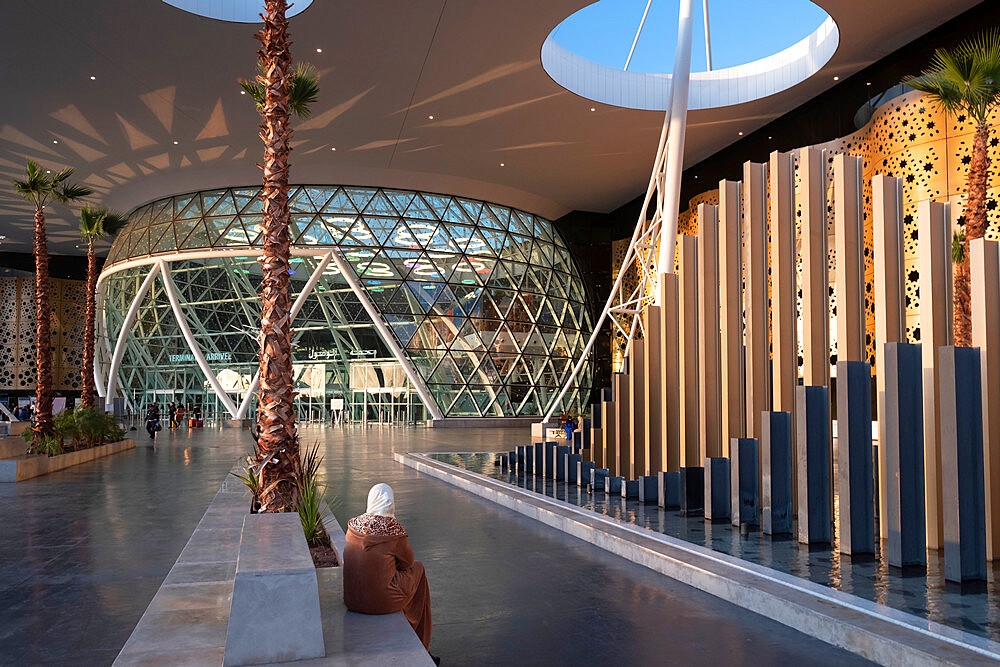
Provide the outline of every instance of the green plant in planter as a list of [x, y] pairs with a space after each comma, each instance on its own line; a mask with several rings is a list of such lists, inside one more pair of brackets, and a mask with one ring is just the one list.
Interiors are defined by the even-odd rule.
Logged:
[[55, 456], [63, 453], [62, 444], [61, 440], [54, 437], [38, 437], [33, 429], [26, 429], [23, 435], [23, 437], [27, 445], [27, 453], [35, 455]]
[[101, 412], [90, 408], [80, 408], [74, 409], [74, 416], [77, 438], [90, 448], [123, 439], [126, 432], [118, 426], [113, 414]]
[[319, 453], [320, 444], [317, 442], [304, 451], [300, 451], [300, 460], [295, 472], [295, 479], [299, 497], [296, 506], [307, 542], [310, 547], [321, 546], [330, 546], [330, 540], [322, 522], [322, 509], [325, 503], [324, 495], [318, 480], [318, 474], [323, 458]]
[[69, 449], [72, 451], [77, 449], [80, 443], [79, 434], [76, 421], [76, 415], [74, 410], [68, 409], [59, 413], [54, 416], [54, 427], [53, 436], [61, 445], [69, 438], [70, 444]]

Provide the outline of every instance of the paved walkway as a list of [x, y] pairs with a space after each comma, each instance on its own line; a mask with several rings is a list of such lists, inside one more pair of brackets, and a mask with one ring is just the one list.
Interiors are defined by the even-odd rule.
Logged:
[[[721, 664], [768, 663], [852, 664], [853, 656], [614, 556], [588, 544], [393, 463], [392, 451], [480, 451], [505, 449], [524, 438], [524, 430], [327, 429], [305, 428], [301, 433], [302, 445], [322, 442], [331, 508], [342, 521], [363, 511], [368, 489], [376, 482], [389, 482], [396, 492], [398, 518], [406, 526], [418, 558], [424, 562], [430, 582], [434, 620], [433, 652], [446, 664]], [[250, 447], [248, 435], [207, 429], [196, 433], [162, 434], [154, 449], [141, 437], [138, 450], [25, 483], [0, 486], [3, 539], [0, 543], [0, 664], [111, 664], [235, 459]]]

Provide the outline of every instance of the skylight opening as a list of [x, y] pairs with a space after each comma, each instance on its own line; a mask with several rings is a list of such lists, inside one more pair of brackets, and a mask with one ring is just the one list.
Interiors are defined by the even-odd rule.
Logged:
[[[264, 12], [264, 0], [161, 0], [167, 4], [187, 12], [204, 17], [224, 21], [240, 23], [261, 23], [259, 15]], [[291, 8], [286, 12], [289, 18], [302, 12], [312, 4], [313, 0], [296, 0]]]

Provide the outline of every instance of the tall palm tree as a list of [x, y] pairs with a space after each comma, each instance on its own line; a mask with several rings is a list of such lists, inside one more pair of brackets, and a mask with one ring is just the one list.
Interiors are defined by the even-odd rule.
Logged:
[[127, 222], [127, 217], [104, 208], [83, 207], [80, 216], [81, 221], [80, 228], [81, 238], [88, 243], [87, 288], [85, 304], [85, 320], [82, 377], [82, 407], [94, 409], [94, 380], [95, 330], [96, 310], [96, 292], [98, 275], [95, 242], [104, 237], [113, 237]]
[[986, 198], [990, 161], [988, 155], [990, 128], [988, 121], [991, 111], [1000, 104], [1000, 28], [995, 28], [962, 43], [952, 50], [936, 49], [930, 67], [919, 76], [905, 78], [903, 84], [929, 94], [953, 115], [965, 115], [975, 123], [975, 130], [968, 176], [968, 194], [965, 212], [964, 234], [959, 234], [957, 241], [962, 244], [961, 252], [953, 251], [955, 263], [954, 290], [954, 323], [955, 345], [971, 346], [971, 306], [969, 256], [969, 242], [984, 235], [987, 227]]
[[35, 296], [36, 308], [36, 419], [33, 429], [39, 438], [49, 438], [53, 435], [51, 354], [48, 255], [44, 206], [51, 201], [66, 203], [90, 195], [93, 191], [85, 186], [68, 182], [75, 170], [68, 168], [51, 175], [32, 160], [28, 160], [25, 179], [13, 179], [15, 193], [35, 206], [34, 221], [35, 230], [34, 245], [36, 284]]
[[291, 339], [291, 325], [289, 203], [290, 117], [292, 113], [305, 116], [317, 93], [315, 70], [307, 68], [292, 69], [286, 0], [265, 0], [264, 24], [256, 37], [260, 42], [260, 72], [254, 82], [241, 81], [242, 88], [256, 101], [263, 120], [259, 134], [264, 144], [262, 211], [263, 252], [260, 261], [262, 266], [260, 352], [260, 382], [257, 434], [259, 471], [259, 498], [261, 511], [295, 511], [297, 499], [295, 472], [299, 464], [295, 419]]

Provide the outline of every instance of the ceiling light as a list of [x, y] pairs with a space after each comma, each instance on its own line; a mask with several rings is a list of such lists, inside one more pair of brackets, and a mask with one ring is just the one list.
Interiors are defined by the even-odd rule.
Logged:
[[698, 179], [698, 175], [694, 175], [694, 179]]
[[96, 76], [92, 75], [90, 76], [90, 80], [94, 81], [95, 79], [96, 81]]
[[595, 112], [596, 111], [596, 107], [591, 107], [590, 110], [591, 112]]
[[178, 145], [179, 142], [175, 140], [174, 142], [173, 140], [173, 144], [175, 145]]
[[317, 53], [321, 53], [323, 52], [322, 48], [317, 48], [316, 51]]
[[743, 131], [739, 131], [738, 134], [739, 136], [743, 136]]
[[331, 147], [331, 151], [335, 151], [337, 150], [336, 147]]
[[768, 136], [768, 138], [770, 141], [773, 137], [772, 136]]
[[58, 144], [58, 141], [57, 140], [53, 140], [52, 143], [54, 144]]
[[51, 170], [46, 170], [47, 175], [48, 174], [51, 174]]
[[866, 82], [866, 86], [870, 86], [872, 85], [871, 82]]
[[428, 115], [428, 119], [433, 120], [434, 118], [434, 116], [432, 115]]
[[505, 165], [506, 164], [502, 162], [500, 163], [499, 164], [500, 167], [504, 167]]
[[240, 93], [241, 95], [245, 95], [246, 93], [246, 91], [245, 90], [241, 90]]
[[834, 76], [833, 79], [835, 81], [839, 81], [839, 76]]

